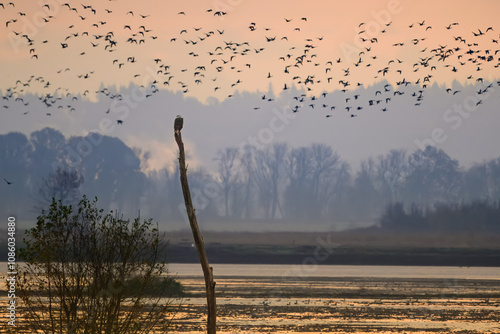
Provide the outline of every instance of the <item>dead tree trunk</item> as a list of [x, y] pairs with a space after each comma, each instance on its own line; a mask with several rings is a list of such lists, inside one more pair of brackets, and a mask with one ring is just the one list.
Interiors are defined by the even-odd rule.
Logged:
[[187, 170], [185, 160], [184, 144], [183, 144], [180, 130], [182, 129], [183, 124], [183, 120], [178, 116], [175, 121], [174, 126], [174, 136], [179, 148], [179, 161], [180, 179], [185, 203], [187, 214], [192, 231], [199, 258], [201, 263], [205, 281], [207, 296], [207, 334], [216, 334], [216, 308], [215, 287], [215, 283], [213, 279], [213, 270], [210, 266], [206, 254], [203, 239], [199, 230], [196, 217], [191, 198], [187, 177]]

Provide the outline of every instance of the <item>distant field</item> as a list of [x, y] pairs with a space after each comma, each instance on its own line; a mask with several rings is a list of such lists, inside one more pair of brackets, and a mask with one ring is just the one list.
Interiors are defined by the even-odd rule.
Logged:
[[[372, 228], [331, 232], [236, 232], [202, 231], [209, 258], [212, 263], [297, 264], [312, 256], [319, 246], [325, 243], [335, 249], [335, 255], [329, 257], [321, 264], [403, 265], [473, 266], [500, 266], [500, 234], [486, 233], [462, 233], [442, 232], [438, 233], [420, 232], [398, 232], [384, 231]], [[192, 263], [199, 261], [193, 243], [191, 230], [168, 231], [166, 237], [170, 244], [167, 253], [167, 262]], [[18, 247], [22, 247], [22, 230], [18, 236]], [[0, 255], [0, 261], [6, 261], [6, 252]]]
[[[255, 232], [241, 232], [201, 230], [206, 244], [223, 245], [270, 245], [293, 246], [316, 246], [319, 238], [327, 238], [330, 242], [347, 247], [370, 247], [399, 248], [404, 247], [417, 248], [421, 247], [432, 248], [463, 248], [486, 249], [500, 249], [500, 234], [475, 232], [476, 233], [445, 231], [437, 233], [423, 232], [397, 232], [385, 231], [372, 228], [363, 229], [336, 231], [330, 232], [326, 231], [310, 232], [301, 231]], [[192, 232], [187, 229], [182, 230], [168, 231], [166, 236], [171, 245], [189, 245], [192, 241]], [[22, 246], [22, 239], [25, 230], [17, 230], [17, 237], [18, 246]], [[0, 243], [5, 243], [7, 234], [4, 229], [0, 229]]]
[[[451, 233], [446, 234], [386, 232], [371, 230], [348, 231], [327, 233], [281, 232], [256, 233], [250, 232], [203, 232], [208, 257], [212, 263], [282, 264], [299, 264], [315, 254], [325, 244], [332, 249], [332, 254], [318, 264], [369, 265], [405, 265], [456, 266], [500, 266], [500, 235], [490, 234]], [[198, 262], [196, 251], [192, 244], [191, 231], [169, 232], [170, 244], [168, 252], [168, 262], [189, 263]]]
[[[206, 244], [233, 245], [271, 245], [294, 246], [316, 246], [318, 238], [325, 238], [334, 243], [348, 247], [370, 247], [399, 248], [404, 247], [417, 248], [421, 247], [430, 248], [464, 248], [487, 249], [500, 249], [500, 234], [482, 233], [461, 233], [443, 232], [439, 233], [419, 232], [394, 232], [366, 229], [350, 230], [339, 232], [267, 232], [263, 233], [249, 232], [223, 232], [203, 231], [203, 236]], [[168, 232], [167, 237], [173, 245], [190, 243], [193, 237], [190, 230]]]

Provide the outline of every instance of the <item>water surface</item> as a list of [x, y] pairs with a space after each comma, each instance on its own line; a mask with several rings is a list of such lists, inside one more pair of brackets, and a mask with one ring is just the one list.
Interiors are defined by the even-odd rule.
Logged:
[[[500, 280], [500, 267], [450, 267], [428, 266], [372, 266], [350, 265], [270, 265], [240, 264], [212, 264], [214, 276], [231, 276], [254, 277], [262, 276], [271, 277], [292, 277], [296, 276], [301, 277], [356, 277], [379, 278], [408, 278], [465, 279], [477, 279]], [[202, 276], [203, 274], [200, 264], [188, 264], [170, 263], [168, 267], [169, 272], [180, 277], [185, 276]]]

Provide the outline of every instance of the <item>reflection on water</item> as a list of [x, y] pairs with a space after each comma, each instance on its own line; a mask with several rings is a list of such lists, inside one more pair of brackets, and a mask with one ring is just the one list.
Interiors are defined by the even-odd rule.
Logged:
[[[302, 265], [236, 264], [212, 264], [215, 277], [232, 276], [253, 277], [264, 276], [281, 277], [286, 276], [293, 277], [297, 276], [302, 277], [361, 277], [384, 278], [432, 278], [455, 279], [477, 279], [500, 280], [500, 267], [450, 267], [428, 266], [375, 266], [353, 265], [312, 265], [308, 264]], [[169, 263], [168, 268], [169, 274], [180, 276], [203, 276], [203, 272], [199, 263]], [[7, 271], [7, 262], [0, 262], [0, 275], [4, 276]], [[23, 263], [19, 263], [22, 271]]]
[[[300, 265], [257, 265], [213, 264], [216, 287], [218, 333], [368, 333], [500, 333], [500, 268], [382, 266]], [[174, 264], [168, 266], [171, 275], [176, 275], [186, 289], [186, 297], [174, 300], [172, 333], [206, 333], [206, 308], [205, 287], [200, 264]], [[0, 270], [6, 272], [6, 262]]]
[[[500, 267], [448, 267], [426, 266], [371, 266], [349, 265], [272, 265], [230, 264], [212, 264], [215, 277], [228, 276], [240, 276], [244, 277], [267, 276], [277, 277], [288, 276], [315, 277], [362, 277], [385, 278], [432, 278], [455, 279], [487, 279], [500, 280]], [[168, 266], [170, 274], [176, 274], [179, 276], [203, 276], [200, 264], [184, 264], [172, 263]]]
[[[393, 333], [500, 333], [500, 280], [486, 280], [423, 278], [309, 277], [297, 277], [284, 280], [280, 277], [245, 277], [241, 275], [216, 279], [218, 329], [219, 333]], [[175, 302], [180, 305], [173, 324], [174, 332], [203, 333], [206, 320], [206, 304], [204, 279], [197, 276], [178, 276], [190, 295]]]

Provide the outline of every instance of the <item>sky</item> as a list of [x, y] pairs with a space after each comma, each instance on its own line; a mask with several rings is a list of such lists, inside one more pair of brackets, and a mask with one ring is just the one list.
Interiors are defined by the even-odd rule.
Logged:
[[[213, 166], [213, 156], [218, 149], [251, 141], [253, 136], [264, 145], [283, 140], [294, 147], [320, 141], [332, 145], [344, 159], [356, 163], [365, 158], [399, 148], [416, 150], [422, 142], [435, 144], [466, 165], [500, 156], [497, 112], [499, 99], [498, 74], [500, 28], [497, 23], [500, 3], [496, 1], [418, 1], [414, 0], [350, 1], [263, 1], [226, 0], [206, 1], [26, 1], [0, 5], [0, 87], [3, 105], [0, 126], [0, 134], [15, 131], [26, 133], [48, 126], [58, 129], [68, 137], [97, 129], [105, 134], [119, 137], [128, 144], [153, 152], [149, 168], [156, 169], [172, 163], [176, 150], [170, 131], [174, 116], [180, 113], [186, 120], [185, 138], [191, 151], [194, 165]], [[120, 87], [129, 87], [129, 103], [117, 97]], [[36, 94], [42, 98], [25, 105], [28, 93]], [[112, 130], [102, 131], [102, 122], [113, 124]], [[145, 88], [134, 92], [131, 83]], [[442, 94], [429, 89], [436, 84]], [[494, 58], [487, 62], [477, 56]], [[461, 112], [455, 105], [467, 109]]]

